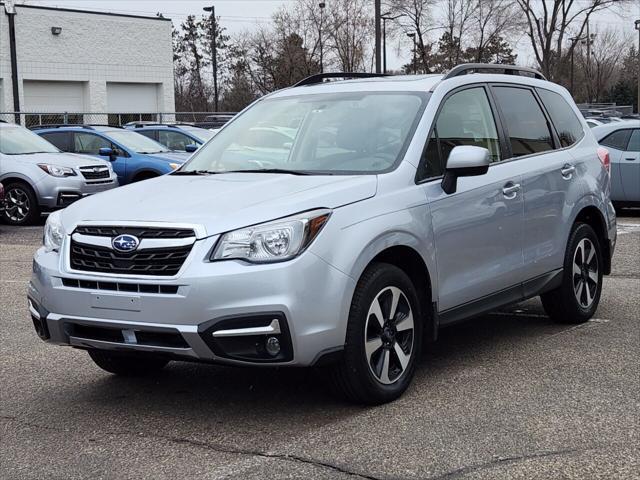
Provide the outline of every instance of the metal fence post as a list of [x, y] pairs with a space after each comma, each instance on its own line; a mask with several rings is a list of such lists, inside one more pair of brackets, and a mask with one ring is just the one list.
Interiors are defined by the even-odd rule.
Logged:
[[64, 116], [63, 121], [64, 124], [68, 124], [68, 112], [64, 112]]

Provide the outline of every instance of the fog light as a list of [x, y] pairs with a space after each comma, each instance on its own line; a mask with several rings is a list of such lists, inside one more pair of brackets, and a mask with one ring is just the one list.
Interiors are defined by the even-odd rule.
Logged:
[[276, 356], [280, 353], [281, 349], [280, 343], [278, 339], [278, 338], [271, 336], [272, 337], [268, 337], [265, 343], [265, 348], [268, 354], [274, 357]]

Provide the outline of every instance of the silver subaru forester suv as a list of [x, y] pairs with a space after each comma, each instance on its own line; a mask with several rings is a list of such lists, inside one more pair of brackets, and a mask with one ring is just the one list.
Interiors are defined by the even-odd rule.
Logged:
[[609, 199], [608, 153], [599, 147], [567, 91], [524, 68], [464, 64], [443, 75], [366, 78], [327, 82], [327, 73], [258, 100], [228, 124], [175, 173], [81, 201], [48, 218], [43, 247], [36, 252], [28, 304], [37, 333], [48, 342], [87, 350], [95, 364], [112, 373], [128, 375], [149, 373], [179, 359], [243, 366], [324, 366], [330, 370], [334, 385], [351, 401], [376, 404], [394, 400], [409, 386], [424, 346], [437, 338], [439, 328], [540, 294], [546, 312], [557, 322], [585, 323], [598, 307], [604, 274], [609, 274], [616, 237], [616, 216]]

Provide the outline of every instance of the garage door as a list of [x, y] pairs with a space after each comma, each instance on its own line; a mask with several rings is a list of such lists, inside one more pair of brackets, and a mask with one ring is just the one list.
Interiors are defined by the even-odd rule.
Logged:
[[109, 82], [107, 85], [107, 104], [108, 112], [113, 113], [150, 113], [158, 111], [158, 84], [134, 83], [119, 83]]
[[30, 80], [25, 80], [23, 84], [24, 92], [24, 110], [34, 112], [81, 112], [85, 111], [84, 93], [85, 89], [83, 82], [34, 81]]

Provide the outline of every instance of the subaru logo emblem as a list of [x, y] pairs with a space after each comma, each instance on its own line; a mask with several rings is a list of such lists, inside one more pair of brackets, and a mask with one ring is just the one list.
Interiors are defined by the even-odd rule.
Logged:
[[124, 234], [118, 236], [114, 238], [112, 242], [112, 246], [116, 251], [128, 253], [133, 251], [137, 249], [140, 243], [139, 239], [132, 235]]

